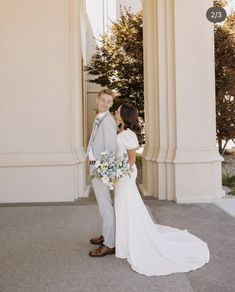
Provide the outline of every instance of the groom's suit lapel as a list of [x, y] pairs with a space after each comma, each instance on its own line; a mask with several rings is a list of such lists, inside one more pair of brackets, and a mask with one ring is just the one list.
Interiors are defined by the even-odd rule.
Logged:
[[93, 136], [92, 138], [92, 142], [94, 140], [98, 129], [103, 120], [106, 116], [110, 114], [110, 112], [107, 112], [99, 121], [96, 128], [95, 127], [94, 132], [92, 136]]

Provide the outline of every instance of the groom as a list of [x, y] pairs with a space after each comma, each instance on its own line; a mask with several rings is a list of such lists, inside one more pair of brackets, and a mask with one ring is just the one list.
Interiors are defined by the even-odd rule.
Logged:
[[[102, 152], [106, 151], [109, 152], [115, 152], [117, 145], [117, 125], [109, 110], [113, 104], [114, 94], [110, 89], [104, 89], [99, 92], [96, 98], [96, 102], [98, 109], [98, 113], [94, 122], [92, 131], [87, 149], [91, 173], [92, 171], [96, 160], [100, 158]], [[91, 238], [90, 243], [100, 245], [97, 249], [90, 251], [89, 254], [92, 257], [99, 257], [115, 253], [115, 216], [109, 187], [99, 179], [93, 177], [92, 184], [103, 223], [101, 236], [97, 238]]]

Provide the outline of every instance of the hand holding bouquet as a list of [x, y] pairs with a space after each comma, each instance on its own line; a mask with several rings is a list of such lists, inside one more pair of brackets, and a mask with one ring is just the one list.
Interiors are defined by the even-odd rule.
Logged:
[[93, 178], [95, 177], [101, 179], [104, 184], [108, 185], [111, 190], [115, 189], [114, 188], [114, 185], [116, 181], [125, 175], [131, 176], [131, 172], [133, 172], [133, 168], [128, 164], [127, 154], [123, 155], [121, 155], [116, 152], [114, 153], [103, 152], [102, 151], [100, 160], [97, 160], [94, 166], [94, 168], [93, 172], [91, 176]]

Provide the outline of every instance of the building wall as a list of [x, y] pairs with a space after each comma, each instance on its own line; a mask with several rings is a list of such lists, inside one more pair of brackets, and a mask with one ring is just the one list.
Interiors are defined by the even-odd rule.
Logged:
[[[86, 76], [87, 83], [86, 81], [87, 99], [87, 115], [88, 129], [87, 134], [89, 138], [92, 130], [92, 128], [94, 119], [95, 119], [97, 107], [96, 104], [95, 99], [98, 93], [102, 88], [97, 84], [96, 84], [89, 82], [89, 79], [94, 79], [94, 77], [88, 74]], [[96, 35], [94, 31], [96, 29], [95, 28], [91, 23], [89, 16], [88, 15], [87, 22], [86, 43], [87, 44], [86, 48], [87, 56], [88, 63], [92, 56], [95, 52], [97, 43], [95, 37], [96, 39]]]
[[1, 82], [0, 91], [0, 130], [1, 134], [0, 145], [0, 202], [70, 201], [75, 199], [85, 191], [85, 171], [82, 129], [82, 111], [77, 110], [82, 105], [81, 90], [81, 57], [85, 49], [85, 38], [81, 31], [85, 29], [85, 23], [82, 24], [81, 13], [85, 14], [85, 7], [81, 1], [59, 0], [32, 0], [13, 0], [2, 3], [0, 11], [0, 32], [1, 36], [0, 53], [0, 78]]
[[[79, 197], [88, 195], [85, 148], [87, 143], [86, 130], [87, 126], [86, 107], [92, 111], [96, 92], [92, 91], [92, 102], [86, 102], [86, 77], [82, 71], [82, 63], [86, 63], [87, 56], [86, 35], [86, 9], [84, 1], [62, 0], [20, 0], [11, 0], [1, 5], [0, 16], [0, 31], [1, 35], [0, 52], [0, 184], [0, 203], [20, 202], [72, 201]], [[198, 0], [196, 9], [193, 0], [158, 0], [145, 0], [144, 6], [145, 105], [146, 123], [146, 145], [143, 157], [143, 183], [142, 190], [144, 194], [167, 200], [175, 200], [180, 203], [209, 202], [222, 195], [221, 172], [222, 157], [218, 154], [215, 138], [215, 92], [213, 42], [213, 24], [208, 22], [205, 17], [205, 10], [214, 4], [212, 0]], [[197, 18], [197, 23], [190, 21]]]

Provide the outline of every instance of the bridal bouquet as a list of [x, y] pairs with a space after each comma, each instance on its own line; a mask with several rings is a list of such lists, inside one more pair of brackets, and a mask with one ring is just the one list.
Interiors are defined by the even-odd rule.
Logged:
[[95, 177], [101, 179], [103, 183], [109, 186], [110, 190], [114, 190], [114, 185], [116, 181], [125, 175], [131, 176], [131, 172], [133, 172], [133, 168], [128, 164], [127, 158], [127, 154], [121, 155], [116, 152], [114, 153], [103, 152], [102, 151], [100, 160], [97, 160], [94, 166], [94, 169], [91, 178]]

